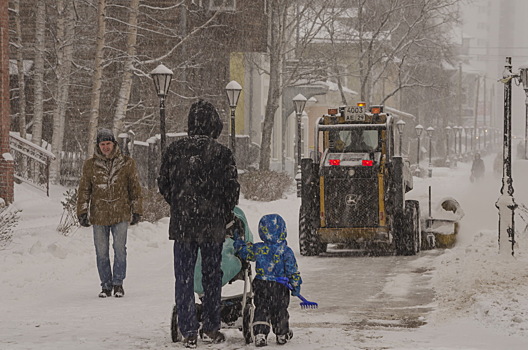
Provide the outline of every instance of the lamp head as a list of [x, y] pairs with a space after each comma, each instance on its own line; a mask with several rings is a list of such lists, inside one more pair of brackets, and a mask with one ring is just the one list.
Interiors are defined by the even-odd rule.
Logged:
[[173, 74], [172, 70], [168, 69], [167, 67], [160, 63], [155, 69], [150, 72], [150, 76], [152, 77], [158, 97], [165, 97], [168, 93]]
[[307, 100], [306, 97], [301, 94], [297, 94], [293, 99], [294, 106], [296, 114], [302, 114], [303, 111]]
[[420, 137], [424, 129], [422, 125], [418, 124], [415, 128], [417, 136], [418, 136], [418, 138]]
[[231, 108], [236, 108], [240, 94], [242, 89], [241, 85], [237, 82], [233, 80], [227, 84], [225, 88], [228, 99], [229, 104]]
[[403, 133], [404, 129], [406, 124], [405, 121], [404, 121], [400, 119], [396, 124], [397, 129], [400, 135]]

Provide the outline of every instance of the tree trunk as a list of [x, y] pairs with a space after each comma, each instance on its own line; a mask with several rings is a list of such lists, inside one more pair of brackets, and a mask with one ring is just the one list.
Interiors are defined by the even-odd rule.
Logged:
[[57, 24], [57, 39], [58, 44], [57, 61], [57, 79], [56, 102], [55, 108], [53, 112], [53, 125], [52, 152], [56, 155], [56, 159], [52, 161], [50, 169], [50, 180], [55, 184], [59, 183], [60, 177], [60, 155], [63, 149], [63, 144], [65, 128], [65, 121], [69, 96], [70, 78], [72, 68], [73, 54], [73, 43], [75, 32], [74, 20], [73, 3], [68, 0], [65, 6], [65, 0], [57, 0], [58, 19]]
[[21, 27], [20, 8], [20, 0], [14, 0], [15, 18], [15, 28], [16, 32], [15, 36], [16, 40], [16, 56], [18, 72], [18, 87], [19, 105], [19, 131], [21, 137], [26, 138], [26, 109], [25, 78], [25, 72], [23, 58], [23, 48]]
[[131, 0], [129, 12], [129, 27], [127, 39], [127, 56], [124, 65], [123, 79], [120, 88], [113, 125], [113, 130], [116, 135], [125, 131], [124, 121], [129, 100], [132, 83], [132, 76], [133, 64], [136, 58], [137, 28], [137, 19], [140, 0]]
[[89, 124], [88, 127], [88, 142], [87, 157], [92, 157], [94, 150], [93, 146], [96, 134], [96, 130], [98, 125], [98, 121], [100, 105], [100, 98], [102, 82], [103, 64], [103, 51], [105, 43], [105, 35], [106, 29], [105, 25], [106, 9], [106, 0], [98, 0], [98, 29], [97, 34], [94, 67], [94, 72], [92, 82], [91, 103]]
[[34, 72], [33, 76], [34, 88], [34, 100], [32, 132], [32, 142], [40, 146], [42, 142], [43, 109], [44, 62], [45, 42], [46, 14], [46, 6], [45, 1], [41, 0], [37, 1], [35, 18], [36, 24], [34, 55]]
[[282, 43], [280, 42], [281, 32], [280, 1], [275, 0], [271, 2], [270, 28], [270, 73], [268, 93], [268, 97], [262, 131], [261, 149], [260, 153], [259, 170], [269, 170], [271, 157], [271, 141], [275, 115], [279, 105], [279, 101], [281, 93], [281, 79], [279, 69], [281, 67]]

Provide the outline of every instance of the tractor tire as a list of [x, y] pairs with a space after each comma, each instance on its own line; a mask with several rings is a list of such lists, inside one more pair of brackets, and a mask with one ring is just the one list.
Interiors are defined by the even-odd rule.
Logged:
[[302, 256], [316, 256], [320, 254], [326, 247], [326, 243], [323, 247], [315, 233], [315, 229], [311, 223], [313, 221], [306, 211], [302, 205], [301, 207], [299, 217], [299, 244], [300, 252]]
[[420, 207], [419, 206], [419, 202], [414, 200], [407, 200], [405, 203], [405, 210], [399, 215], [398, 215], [396, 228], [398, 233], [398, 237], [396, 240], [396, 254], [399, 255], [410, 256], [415, 255], [420, 251], [421, 243]]

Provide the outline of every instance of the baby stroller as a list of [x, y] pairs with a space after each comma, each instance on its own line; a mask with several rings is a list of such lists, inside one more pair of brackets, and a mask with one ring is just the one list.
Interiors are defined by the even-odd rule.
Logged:
[[[253, 242], [253, 237], [248, 225], [247, 220], [243, 211], [239, 207], [235, 207], [234, 212], [237, 219], [232, 227], [228, 228], [225, 242], [223, 246], [221, 267], [223, 272], [222, 287], [240, 280], [243, 281], [243, 291], [234, 295], [226, 296], [222, 295], [221, 304], [221, 321], [229, 328], [233, 328], [238, 327], [243, 333], [244, 338], [247, 344], [252, 341], [251, 324], [254, 308], [253, 303], [253, 292], [251, 282], [251, 274], [252, 272], [250, 263], [239, 258], [234, 255], [234, 251], [232, 235], [233, 229], [238, 229], [244, 233], [244, 239], [248, 242]], [[201, 302], [203, 294], [201, 263], [201, 255], [198, 253], [194, 277], [194, 290]], [[171, 337], [173, 342], [178, 342], [182, 340], [182, 336], [179, 330], [176, 305], [173, 308], [171, 320]], [[197, 320], [201, 323], [202, 303], [196, 303]], [[237, 326], [237, 322], [242, 315], [242, 324]], [[200, 336], [202, 336], [201, 328], [200, 330]]]

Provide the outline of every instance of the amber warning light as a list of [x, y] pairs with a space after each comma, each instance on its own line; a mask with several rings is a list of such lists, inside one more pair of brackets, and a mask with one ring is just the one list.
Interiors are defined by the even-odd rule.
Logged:
[[366, 105], [366, 103], [364, 102], [357, 102], [357, 106], [360, 107], [365, 107]]

